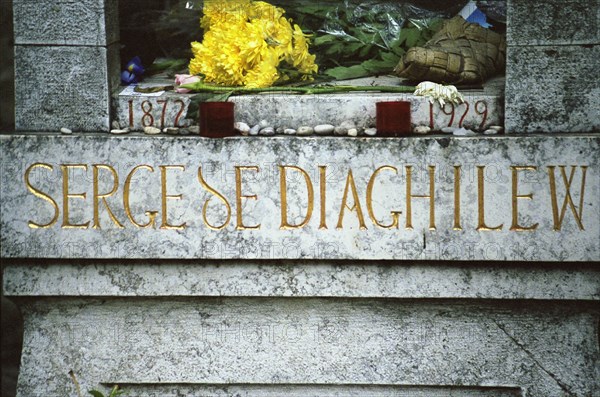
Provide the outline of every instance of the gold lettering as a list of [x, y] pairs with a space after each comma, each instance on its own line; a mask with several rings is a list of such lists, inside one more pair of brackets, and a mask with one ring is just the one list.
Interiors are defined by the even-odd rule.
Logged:
[[[347, 178], [340, 210], [338, 221], [336, 228], [341, 230], [343, 227], [343, 220], [345, 213], [346, 208], [352, 212], [356, 210], [359, 223], [361, 231], [367, 229], [364, 219], [363, 213], [360, 204], [359, 198], [355, 184], [352, 171], [350, 168]], [[353, 197], [354, 205], [351, 207], [347, 205], [348, 191], [350, 187]]]
[[52, 218], [49, 223], [43, 224], [39, 224], [34, 222], [30, 220], [28, 223], [28, 226], [33, 229], [42, 228], [49, 228], [53, 226], [57, 221], [59, 216], [59, 208], [55, 200], [49, 195], [35, 188], [31, 185], [30, 178], [30, 174], [32, 170], [38, 167], [46, 169], [51, 171], [54, 169], [51, 165], [43, 163], [35, 163], [30, 166], [27, 169], [24, 176], [26, 186], [29, 191], [35, 196], [44, 200], [48, 202], [53, 206], [54, 210], [54, 214]]
[[86, 193], [69, 193], [69, 170], [80, 168], [87, 172], [87, 165], [83, 164], [74, 164], [72, 165], [61, 165], [63, 180], [63, 217], [62, 228], [68, 229], [75, 228], [84, 229], [88, 228], [90, 222], [89, 221], [83, 224], [71, 224], [69, 220], [69, 198], [75, 198], [86, 199]]
[[257, 195], [253, 195], [247, 196], [242, 195], [242, 171], [249, 170], [259, 173], [259, 167], [255, 166], [235, 166], [236, 184], [236, 216], [237, 214], [236, 229], [239, 230], [247, 230], [260, 229], [261, 225], [250, 226], [244, 225], [242, 215], [243, 210], [242, 205], [242, 199], [249, 199], [258, 200]]
[[[314, 192], [312, 183], [308, 174], [302, 168], [295, 166], [278, 166], [280, 171], [280, 186], [281, 208], [281, 222], [280, 229], [284, 230], [297, 229], [303, 228], [311, 220], [314, 204]], [[303, 221], [297, 225], [293, 225], [288, 222], [287, 211], [287, 177], [286, 170], [289, 169], [299, 172], [303, 175], [307, 187], [308, 203], [307, 213]]]
[[[118, 184], [119, 182], [118, 175], [114, 168], [109, 165], [100, 164], [96, 165], [93, 165], [93, 195], [94, 201], [93, 214], [94, 216], [93, 229], [101, 229], [99, 218], [99, 209], [100, 199], [102, 199], [110, 218], [118, 228], [124, 228], [123, 226], [116, 218], [108, 205], [106, 198], [112, 196], [118, 189]], [[99, 194], [99, 169], [104, 169], [110, 171], [113, 177], [113, 187], [111, 191], [103, 194]]]
[[218, 226], [214, 226], [210, 224], [207, 218], [207, 209], [209, 201], [212, 199], [212, 196], [204, 202], [202, 213], [203, 217], [204, 224], [209, 228], [213, 230], [220, 230], [224, 228], [229, 224], [231, 217], [231, 208], [229, 203], [224, 196], [207, 184], [203, 177], [202, 173], [202, 169], [200, 166], [198, 169], [198, 179], [203, 188], [223, 202], [225, 206], [227, 213], [227, 217], [224, 223]]
[[461, 209], [460, 205], [461, 199], [461, 194], [460, 190], [461, 182], [461, 166], [454, 166], [454, 225], [453, 230], [460, 231], [462, 230], [461, 221]]
[[145, 169], [154, 172], [153, 166], [145, 165], [139, 165], [132, 169], [132, 171], [128, 175], [125, 182], [124, 187], [123, 199], [125, 212], [128, 218], [132, 224], [139, 228], [144, 228], [155, 227], [155, 219], [159, 211], [145, 211], [145, 213], [149, 219], [148, 223], [144, 224], [140, 224], [136, 222], [131, 213], [130, 204], [130, 193], [131, 181], [134, 174], [140, 169]]
[[319, 229], [328, 229], [326, 222], [326, 172], [327, 166], [319, 166], [320, 194], [320, 224]]
[[538, 227], [538, 223], [527, 227], [519, 225], [518, 220], [518, 199], [524, 199], [533, 200], [533, 193], [522, 195], [518, 195], [518, 171], [530, 170], [531, 171], [537, 171], [537, 167], [533, 166], [511, 166], [512, 174], [512, 224], [510, 230], [513, 231], [535, 231]]
[[496, 227], [490, 227], [486, 225], [485, 220], [485, 201], [484, 178], [484, 174], [485, 166], [477, 166], [478, 172], [478, 224], [477, 231], [499, 231], [503, 229], [503, 224]]
[[407, 211], [406, 218], [406, 229], [413, 230], [412, 219], [412, 198], [420, 198], [429, 199], [430, 209], [430, 223], [429, 230], [436, 230], [435, 219], [435, 166], [430, 165], [428, 166], [429, 174], [429, 195], [412, 195], [412, 166], [406, 166], [406, 175], [407, 180], [406, 185], [406, 202]]
[[398, 228], [399, 222], [399, 215], [403, 212], [399, 211], [391, 211], [392, 219], [392, 223], [388, 225], [383, 224], [378, 221], [375, 216], [373, 208], [372, 199], [372, 195], [375, 181], [376, 177], [380, 171], [385, 170], [390, 170], [397, 174], [398, 172], [397, 168], [387, 165], [385, 165], [375, 170], [370, 179], [367, 186], [367, 192], [366, 196], [368, 213], [370, 217], [374, 224], [380, 227], [385, 229]]
[[167, 192], [167, 172], [169, 169], [185, 171], [185, 167], [181, 165], [161, 165], [159, 167], [161, 171], [161, 184], [162, 210], [161, 214], [162, 218], [160, 229], [173, 230], [182, 230], [186, 228], [186, 222], [180, 225], [172, 225], [168, 223], [168, 210], [167, 203], [169, 199], [174, 200], [182, 200], [183, 196], [182, 194], [176, 195], [169, 195]]
[[560, 216], [558, 210], [558, 201], [555, 177], [555, 166], [547, 166], [548, 170], [550, 183], [552, 211], [553, 213], [554, 227], [554, 231], [560, 231], [562, 227], [562, 223], [565, 217], [567, 205], [569, 206], [574, 216], [580, 230], [585, 230], [583, 224], [583, 206], [585, 191], [586, 175], [588, 166], [581, 166], [582, 172], [582, 178], [580, 195], [579, 210], [577, 210], [574, 204], [570, 193], [570, 189], [577, 166], [571, 166], [571, 172], [568, 180], [565, 171], [566, 166], [562, 165], [559, 166], [565, 188], [565, 196], [561, 210]]

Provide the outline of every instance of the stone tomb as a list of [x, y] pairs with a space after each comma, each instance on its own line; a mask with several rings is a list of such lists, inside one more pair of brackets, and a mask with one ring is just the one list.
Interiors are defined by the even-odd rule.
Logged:
[[[73, 372], [84, 390], [122, 385], [133, 396], [436, 396], [600, 396], [599, 318], [600, 280], [599, 80], [593, 77], [598, 45], [598, 1], [508, 1], [508, 49], [506, 95], [495, 99], [492, 116], [506, 121], [507, 136], [456, 138], [441, 136], [399, 139], [365, 138], [239, 138], [212, 140], [195, 137], [109, 136], [111, 119], [128, 120], [122, 111], [130, 99], [117, 97], [119, 35], [115, 0], [39, 1], [14, 0], [17, 133], [1, 135], [1, 247], [4, 294], [20, 305], [26, 324], [18, 396], [76, 396]], [[314, 122], [326, 108], [363, 113], [365, 123], [373, 122], [358, 96], [330, 96], [331, 105], [320, 107], [301, 98], [278, 109]], [[282, 102], [276, 97], [237, 97], [246, 117], [261, 119]], [[58, 131], [62, 126], [89, 133], [66, 136], [38, 131]], [[439, 108], [439, 125], [450, 122]], [[427, 121], [427, 105], [418, 112]]]
[[[502, 125], [504, 117], [504, 78], [498, 77], [487, 82], [482, 89], [462, 90], [465, 102], [461, 104], [446, 103], [442, 107], [438, 102], [432, 103], [426, 98], [407, 94], [375, 93], [334, 94], [314, 95], [294, 95], [278, 93], [267, 93], [259, 95], [233, 96], [228, 100], [235, 103], [235, 121], [245, 122], [252, 126], [264, 119], [272, 125], [296, 128], [303, 125], [311, 126], [327, 123], [338, 125], [346, 120], [353, 120], [359, 128], [375, 127], [376, 103], [388, 101], [409, 101], [411, 105], [411, 123], [413, 127], [426, 126], [438, 132], [444, 127], [465, 128], [481, 132], [492, 126]], [[131, 87], [123, 88], [117, 98], [117, 118], [122, 127], [135, 131], [141, 131], [146, 127], [185, 127], [190, 125], [189, 103], [194, 94], [180, 94], [171, 91], [145, 94], [136, 91]], [[352, 79], [344, 84], [360, 86], [399, 86], [404, 81], [394, 76], [381, 76], [374, 78]], [[140, 87], [156, 87], [172, 85], [173, 81], [159, 76], [144, 80]]]

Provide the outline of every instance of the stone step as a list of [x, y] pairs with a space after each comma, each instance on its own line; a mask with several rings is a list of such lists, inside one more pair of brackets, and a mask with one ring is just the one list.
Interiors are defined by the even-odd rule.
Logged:
[[[235, 121], [245, 122], [252, 126], [265, 119], [273, 127], [287, 127], [296, 128], [303, 125], [314, 126], [320, 124], [330, 124], [337, 125], [346, 120], [353, 120], [359, 128], [375, 127], [376, 103], [386, 101], [411, 101], [411, 123], [413, 127], [420, 126], [430, 127], [434, 131], [439, 131], [445, 127], [463, 127], [477, 131], [482, 131], [494, 125], [504, 125], [504, 78], [491, 80], [482, 90], [461, 91], [466, 101], [458, 106], [447, 102], [443, 107], [436, 103], [431, 104], [427, 98], [406, 94], [360, 92], [318, 95], [305, 95], [277, 93], [233, 96], [228, 100], [235, 103]], [[127, 87], [118, 95], [117, 106], [117, 118], [122, 127], [127, 127], [133, 131], [140, 131], [149, 126], [161, 128], [190, 126], [193, 122], [187, 119], [190, 102], [194, 94], [180, 94], [170, 91], [159, 94], [142, 95], [134, 92], [131, 87]], [[390, 76], [355, 80], [349, 83], [356, 85], [399, 85], [402, 80]], [[172, 84], [171, 80], [158, 79], [144, 81], [143, 86]]]

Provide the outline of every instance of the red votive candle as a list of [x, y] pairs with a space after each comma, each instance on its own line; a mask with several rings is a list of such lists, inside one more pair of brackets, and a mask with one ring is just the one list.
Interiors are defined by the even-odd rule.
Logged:
[[395, 101], [391, 102], [376, 102], [376, 126], [378, 136], [405, 136], [411, 133], [411, 105], [409, 101]]
[[199, 115], [200, 121], [200, 134], [201, 136], [218, 138], [236, 135], [234, 129], [234, 102], [202, 102], [200, 105]]

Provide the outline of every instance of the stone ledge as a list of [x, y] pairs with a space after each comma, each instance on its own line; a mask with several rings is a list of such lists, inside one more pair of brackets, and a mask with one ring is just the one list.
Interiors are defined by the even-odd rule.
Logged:
[[6, 261], [4, 273], [4, 294], [10, 298], [51, 296], [72, 297], [198, 297], [202, 296], [255, 297], [315, 297], [439, 299], [582, 300], [600, 301], [600, 270], [592, 264], [532, 264], [522, 265], [491, 263], [485, 264], [406, 262], [336, 262], [312, 261], [276, 263], [265, 261], [119, 261], [113, 264], [104, 261]]
[[135, 397], [175, 397], [184, 396], [221, 397], [241, 396], [248, 397], [353, 397], [522, 397], [522, 389], [518, 387], [500, 386], [471, 386], [441, 385], [437, 386], [423, 385], [367, 385], [355, 384], [333, 385], [328, 384], [316, 385], [264, 384], [249, 384], [245, 385], [231, 384], [222, 384], [218, 385], [196, 383], [198, 384], [177, 384], [167, 385], [145, 384], [126, 384], [120, 385], [123, 389], [135, 393]]
[[[116, 138], [106, 134], [64, 136], [31, 134], [27, 135], [0, 135], [3, 162], [1, 252], [6, 257], [29, 258], [304, 259], [523, 261], [600, 261], [600, 223], [600, 134], [567, 136], [474, 138], [427, 137], [398, 139], [342, 138], [291, 138], [287, 137], [215, 139], [129, 136]], [[310, 182], [290, 174], [287, 185], [288, 221], [300, 226], [310, 200], [313, 215], [303, 227], [282, 228], [281, 165], [302, 167]], [[97, 177], [98, 193], [112, 190], [111, 167], [119, 179], [117, 190], [106, 201], [123, 228], [110, 219], [103, 204], [93, 216], [92, 188], [94, 164], [106, 164], [102, 178]], [[519, 200], [516, 227], [512, 227], [511, 181], [520, 166], [538, 167], [517, 172], [519, 195], [535, 193], [532, 201]], [[198, 181], [198, 167], [202, 167], [208, 184], [221, 193], [233, 212], [227, 217], [226, 205], [212, 200], [205, 218], [202, 207], [213, 196]], [[44, 168], [36, 164], [34, 186], [58, 200], [55, 207], [28, 189], [24, 181], [25, 171], [35, 163], [50, 164]], [[73, 178], [67, 188], [71, 193], [87, 192], [88, 199], [70, 200], [71, 213], [65, 218], [61, 169]], [[135, 177], [126, 210], [124, 182], [136, 166], [146, 164], [145, 178]], [[431, 200], [415, 197], [429, 191], [432, 168], [434, 173], [435, 216], [431, 217]], [[560, 172], [575, 175], [570, 190], [573, 205], [566, 206], [566, 186]], [[348, 184], [353, 184], [363, 214], [347, 209], [354, 200]], [[238, 179], [246, 195], [257, 194], [258, 200], [236, 200]], [[162, 214], [147, 228], [142, 228], [148, 209]], [[389, 166], [371, 186], [371, 201], [367, 197], [369, 179], [384, 165]], [[411, 171], [412, 223], [408, 223], [408, 175]], [[391, 222], [391, 211], [403, 211], [395, 227], [387, 228], [380, 222]], [[169, 199], [168, 207], [160, 202], [166, 194], [183, 194], [183, 200]], [[455, 195], [457, 165], [461, 166], [460, 198]], [[316, 192], [309, 201], [308, 182]], [[221, 230], [214, 230], [215, 222], [225, 222]], [[538, 223], [537, 232], [524, 230]], [[92, 228], [91, 219], [98, 219], [98, 228]], [[454, 211], [456, 199], [460, 204], [460, 213]], [[247, 229], [247, 225], [260, 225], [260, 229]], [[168, 164], [170, 176], [162, 176]], [[48, 221], [48, 228], [35, 228]], [[77, 171], [71, 165], [82, 164]], [[460, 228], [453, 227], [459, 218]], [[579, 203], [583, 191], [583, 208]], [[371, 204], [373, 213], [366, 212]]]
[[[444, 127], [463, 127], [478, 131], [483, 131], [491, 126], [502, 126], [504, 122], [504, 77], [490, 79], [480, 90], [460, 90], [466, 100], [464, 104], [457, 105], [447, 104], [442, 109], [437, 102], [431, 106], [427, 98], [406, 94], [356, 92], [316, 95], [300, 95], [277, 93], [231, 96], [229, 101], [235, 103], [235, 121], [241, 121], [254, 126], [264, 119], [273, 127], [287, 127], [296, 129], [301, 126], [314, 126], [320, 124], [330, 124], [337, 125], [346, 120], [353, 120], [359, 128], [372, 127], [376, 125], [376, 103], [387, 101], [411, 101], [411, 126], [430, 126], [434, 132]], [[135, 131], [140, 131], [146, 126], [161, 127], [186, 126], [189, 105], [192, 94], [181, 94], [169, 91], [159, 96], [140, 96], [137, 92], [133, 96], [126, 87], [115, 100], [116, 104], [117, 118], [121, 125]], [[335, 85], [368, 86], [396, 86], [406, 84], [403, 80], [394, 76], [378, 76], [331, 83]], [[173, 81], [162, 76], [155, 76], [144, 80], [142, 86], [172, 85]]]

